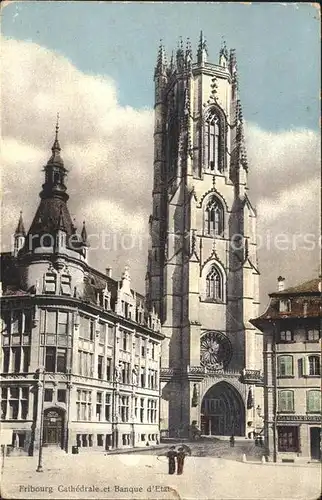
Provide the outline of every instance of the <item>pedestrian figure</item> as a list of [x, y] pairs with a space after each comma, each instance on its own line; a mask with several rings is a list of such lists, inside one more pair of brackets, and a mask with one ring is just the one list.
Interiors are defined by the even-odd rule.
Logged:
[[174, 474], [176, 469], [176, 467], [175, 458], [177, 457], [177, 453], [175, 450], [175, 446], [171, 446], [167, 454], [168, 460], [168, 473], [170, 474]]
[[235, 442], [235, 438], [233, 433], [230, 438], [230, 446], [233, 447], [234, 447]]
[[177, 474], [180, 475], [183, 473], [184, 462], [186, 455], [186, 454], [183, 448], [181, 446], [178, 450], [177, 457]]

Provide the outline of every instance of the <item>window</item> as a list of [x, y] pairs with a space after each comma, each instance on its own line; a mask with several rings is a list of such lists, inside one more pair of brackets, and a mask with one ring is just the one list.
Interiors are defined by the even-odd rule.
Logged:
[[45, 389], [44, 397], [44, 401], [47, 402], [52, 402], [53, 400], [53, 389]]
[[95, 335], [95, 322], [96, 321], [92, 320], [90, 322], [90, 341], [94, 341]]
[[57, 275], [58, 274], [49, 272], [45, 274], [44, 281], [44, 292], [47, 293], [54, 294], [56, 293], [57, 279]]
[[130, 363], [124, 362], [123, 361], [122, 365], [121, 382], [125, 384], [129, 384], [130, 382]]
[[319, 356], [310, 356], [308, 357], [309, 365], [308, 364], [309, 371], [309, 376], [320, 376], [320, 360]]
[[134, 415], [136, 421], [138, 417], [138, 397], [135, 397], [134, 400]]
[[307, 412], [310, 413], [321, 413], [321, 394], [320, 390], [311, 390], [307, 392]]
[[103, 345], [105, 344], [106, 340], [106, 335], [107, 325], [104, 323], [99, 323], [99, 343]]
[[96, 419], [99, 421], [101, 421], [102, 413], [102, 401], [103, 393], [101, 392], [97, 392], [96, 399]]
[[103, 356], [99, 355], [98, 356], [98, 364], [97, 366], [98, 378], [101, 379], [103, 378]]
[[59, 312], [58, 315], [58, 334], [61, 335], [67, 335], [68, 331], [68, 313], [66, 312]]
[[29, 387], [13, 387], [13, 386], [9, 388], [3, 387], [1, 393], [1, 420], [26, 420], [28, 415], [29, 391]]
[[114, 345], [114, 326], [110, 324], [108, 326], [108, 345], [110, 345], [110, 346]]
[[130, 434], [122, 434], [122, 444], [126, 446], [126, 445], [130, 445]]
[[291, 356], [279, 356], [277, 362], [278, 360], [278, 376], [283, 377], [293, 376], [293, 357]]
[[289, 330], [284, 330], [280, 331], [280, 337], [279, 335], [280, 341], [281, 342], [289, 342], [293, 341], [293, 332]]
[[106, 380], [109, 381], [111, 380], [112, 370], [112, 362], [111, 358], [106, 358]]
[[285, 313], [287, 313], [291, 311], [291, 302], [290, 300], [286, 300], [284, 299], [279, 301], [279, 311]]
[[279, 426], [278, 429], [278, 451], [285, 452], [294, 452], [298, 451], [298, 427], [294, 426]]
[[216, 112], [213, 108], [209, 113], [205, 124], [204, 141], [204, 145], [205, 167], [211, 171], [217, 169], [221, 172], [220, 157], [220, 151], [221, 143], [220, 145], [219, 122], [219, 118], [216, 113]]
[[79, 337], [85, 339], [89, 339], [89, 318], [88, 318], [84, 316], [80, 315], [79, 322], [80, 322], [79, 331]]
[[127, 422], [129, 419], [129, 396], [120, 396], [119, 399], [119, 415], [121, 422]]
[[141, 387], [145, 387], [146, 378], [145, 373], [145, 368], [143, 367], [141, 367], [141, 371], [140, 376]]
[[146, 353], [146, 340], [142, 339], [141, 340], [141, 356], [144, 357], [145, 357]]
[[107, 422], [111, 420], [111, 395], [110, 393], [106, 393], [105, 396], [105, 421], [107, 421]]
[[320, 337], [320, 331], [317, 329], [311, 329], [307, 331], [307, 340], [310, 341], [318, 341]]
[[93, 353], [92, 353], [85, 351], [79, 350], [78, 353], [78, 371], [79, 375], [85, 376], [88, 377], [92, 377], [93, 375]]
[[67, 402], [66, 401], [66, 390], [64, 389], [58, 389], [57, 394], [57, 401], [63, 403]]
[[223, 234], [224, 227], [223, 223], [224, 219], [224, 213], [223, 208], [220, 202], [216, 198], [212, 198], [208, 203], [205, 210], [204, 217], [204, 233], [208, 235], [215, 236], [219, 236]]
[[121, 341], [122, 349], [125, 351], [129, 350], [128, 349], [129, 340], [129, 336], [127, 332], [123, 331], [121, 331]]
[[148, 399], [147, 404], [147, 419], [148, 423], [156, 423], [157, 411], [157, 401], [152, 399]]
[[64, 373], [66, 372], [67, 356], [67, 349], [63, 348], [49, 347], [45, 347], [45, 372], [59, 372]]
[[151, 344], [151, 359], [154, 360], [155, 360], [155, 344], [153, 341]]
[[140, 422], [143, 423], [144, 421], [144, 398], [140, 398]]
[[207, 299], [216, 300], [223, 300], [223, 293], [222, 280], [221, 276], [219, 272], [215, 266], [212, 266], [212, 267], [207, 275], [206, 280], [206, 297]]
[[79, 421], [91, 421], [92, 417], [92, 404], [91, 391], [83, 390], [77, 390], [76, 413], [78, 422]]
[[293, 412], [294, 410], [294, 392], [289, 390], [283, 390], [278, 392], [278, 411], [281, 412]]
[[62, 273], [60, 282], [61, 286], [61, 294], [66, 295], [71, 295], [71, 276], [68, 274], [63, 274]]

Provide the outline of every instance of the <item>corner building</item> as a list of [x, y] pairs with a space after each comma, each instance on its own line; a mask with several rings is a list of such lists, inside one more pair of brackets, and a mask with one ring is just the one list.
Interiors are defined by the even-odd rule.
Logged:
[[235, 52], [222, 46], [217, 64], [209, 62], [206, 41], [201, 33], [196, 60], [194, 60], [190, 43], [184, 48], [181, 41], [175, 55], [168, 63], [163, 45], [159, 50], [155, 72], [154, 181], [153, 190], [153, 210], [150, 219], [150, 244], [146, 284], [148, 302], [160, 315], [165, 339], [162, 344], [161, 369], [161, 434], [166, 435], [186, 435], [192, 427], [197, 425], [205, 435], [249, 435], [262, 428], [262, 421], [255, 408], [262, 406], [262, 333], [248, 322], [258, 313], [259, 299], [259, 274], [256, 252], [256, 212], [250, 200], [247, 177], [249, 169], [244, 141], [243, 116], [239, 97], [237, 66]]
[[321, 277], [310, 280], [293, 287], [285, 288], [284, 277], [278, 277], [278, 291], [269, 294], [270, 300], [267, 310], [259, 317], [250, 321], [264, 332], [264, 404], [265, 426], [265, 442], [271, 460], [275, 462], [304, 462], [321, 460], [321, 328], [322, 296]]
[[71, 218], [67, 206], [68, 195], [65, 180], [67, 172], [61, 157], [57, 129], [51, 157], [44, 169], [45, 178], [40, 195], [40, 203], [27, 235], [21, 215], [15, 232], [13, 252], [1, 254], [2, 278], [1, 313], [2, 324], [1, 333], [2, 348], [1, 367], [1, 428], [13, 430], [11, 453], [33, 455], [40, 445], [41, 439], [44, 446], [71, 451], [72, 446], [78, 446], [85, 450], [145, 446], [159, 441], [159, 380], [160, 346], [162, 338], [160, 321], [155, 313], [147, 311], [143, 297], [132, 290], [129, 269], [125, 268], [121, 281], [112, 279], [110, 268], [104, 274], [88, 265], [88, 246], [85, 222], [79, 234]]

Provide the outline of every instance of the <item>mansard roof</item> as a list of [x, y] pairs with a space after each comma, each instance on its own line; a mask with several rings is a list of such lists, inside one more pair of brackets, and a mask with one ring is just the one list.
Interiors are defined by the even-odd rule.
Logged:
[[[322, 311], [321, 279], [317, 278], [305, 282], [296, 286], [280, 291], [269, 294], [270, 301], [266, 310], [262, 315], [256, 318], [249, 321], [257, 327], [263, 327], [267, 321], [291, 319], [312, 318], [320, 318]], [[290, 309], [286, 312], [280, 310], [280, 301], [290, 300]]]

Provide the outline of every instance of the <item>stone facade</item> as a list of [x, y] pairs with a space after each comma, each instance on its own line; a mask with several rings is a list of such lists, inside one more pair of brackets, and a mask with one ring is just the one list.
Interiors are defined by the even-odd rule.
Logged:
[[265, 434], [266, 445], [269, 451], [270, 461], [309, 461], [321, 458], [321, 301], [321, 279], [314, 279], [293, 288], [283, 289], [284, 278], [279, 277], [279, 292], [270, 294], [270, 303], [265, 313], [251, 322], [264, 332], [264, 400]]
[[129, 268], [125, 269], [120, 281], [112, 279], [109, 268], [105, 275], [88, 265], [88, 245], [85, 223], [79, 235], [71, 220], [67, 206], [68, 197], [64, 180], [66, 172], [60, 153], [57, 130], [52, 156], [45, 168], [45, 180], [37, 213], [26, 235], [21, 215], [16, 232], [13, 253], [1, 254], [2, 276], [1, 315], [2, 322], [1, 337], [2, 345], [1, 370], [1, 428], [13, 430], [12, 452], [34, 454], [41, 444], [61, 448], [69, 453], [74, 445], [86, 450], [96, 449], [105, 450], [115, 448], [152, 445], [159, 441], [159, 394], [160, 356], [162, 335], [160, 321], [155, 312], [147, 310], [143, 296], [132, 290]]
[[256, 405], [261, 405], [262, 333], [249, 323], [249, 318], [258, 314], [259, 296], [259, 275], [256, 252], [256, 212], [250, 201], [248, 189], [248, 164], [244, 141], [243, 118], [238, 89], [237, 65], [234, 51], [228, 52], [225, 46], [221, 47], [218, 64], [208, 63], [206, 43], [202, 33], [195, 62], [189, 40], [186, 48], [180, 43], [175, 57], [168, 64], [164, 48], [160, 47], [155, 73], [154, 181], [153, 190], [153, 208], [150, 220], [151, 240], [146, 281], [148, 302], [160, 315], [165, 339], [162, 344], [161, 371], [162, 391], [161, 414], [161, 428], [165, 434], [187, 433], [193, 421], [206, 434], [251, 434], [260, 428], [262, 423], [255, 410]]

